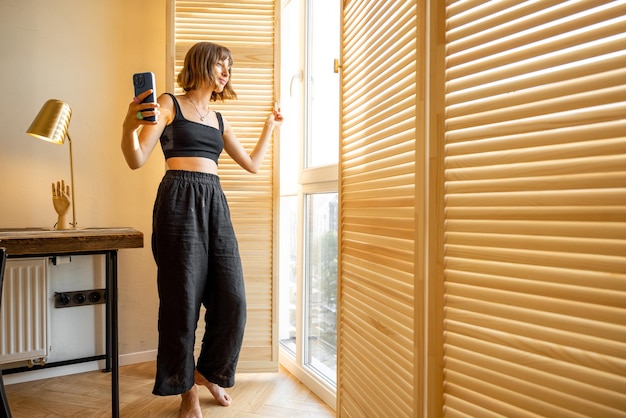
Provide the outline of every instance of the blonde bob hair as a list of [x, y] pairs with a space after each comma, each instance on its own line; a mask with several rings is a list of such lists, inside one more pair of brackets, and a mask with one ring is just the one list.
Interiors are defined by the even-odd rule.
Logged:
[[[223, 61], [228, 61], [229, 69], [229, 75], [233, 64], [232, 52], [227, 48], [217, 44], [209, 42], [199, 42], [192, 46], [188, 51], [185, 56], [183, 67], [178, 75], [177, 80], [178, 85], [186, 92], [200, 88], [217, 86], [219, 81], [213, 76], [213, 69], [218, 62]], [[212, 92], [211, 101], [223, 101], [227, 99], [235, 99], [237, 96], [233, 88], [232, 87], [230, 77], [222, 92]]]

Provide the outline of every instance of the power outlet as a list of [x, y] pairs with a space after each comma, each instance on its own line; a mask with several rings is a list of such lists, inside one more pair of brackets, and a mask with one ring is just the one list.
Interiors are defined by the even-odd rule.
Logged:
[[62, 308], [100, 304], [106, 303], [106, 289], [93, 289], [89, 290], [76, 291], [64, 292], [55, 292], [55, 308]]

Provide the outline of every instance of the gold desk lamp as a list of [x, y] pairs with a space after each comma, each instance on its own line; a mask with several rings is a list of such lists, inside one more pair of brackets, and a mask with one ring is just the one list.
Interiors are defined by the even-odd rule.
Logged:
[[[59, 100], [49, 99], [43, 106], [29, 128], [26, 133], [36, 138], [57, 144], [64, 144], [66, 136], [69, 144], [71, 179], [71, 188], [70, 192], [72, 211], [72, 228], [76, 228], [75, 195], [73, 162], [72, 143], [68, 130], [72, 112], [69, 105]], [[56, 228], [60, 229], [58, 224]]]

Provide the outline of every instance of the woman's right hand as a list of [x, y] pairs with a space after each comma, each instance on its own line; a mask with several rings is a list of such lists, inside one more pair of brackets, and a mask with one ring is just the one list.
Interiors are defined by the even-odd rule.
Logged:
[[[128, 110], [123, 125], [121, 144], [122, 151], [127, 163], [131, 169], [136, 169], [142, 166], [147, 160], [159, 139], [167, 122], [168, 115], [172, 112], [166, 108], [162, 115], [159, 102], [147, 103], [140, 102], [154, 91], [150, 89], [139, 94], [128, 106]], [[156, 116], [156, 121], [148, 121], [142, 117]], [[156, 100], [160, 101], [169, 99], [171, 101], [167, 95], [162, 95]], [[143, 119], [138, 119], [138, 111], [147, 110], [139, 115]], [[143, 126], [146, 129], [138, 129]]]
[[[143, 92], [134, 98], [129, 105], [127, 113], [123, 125], [124, 130], [136, 131], [141, 125], [158, 125], [159, 105], [157, 102], [147, 103], [141, 103], [141, 101], [151, 94], [154, 90], [150, 89]], [[155, 115], [155, 121], [149, 121], [144, 118]], [[142, 119], [138, 118], [142, 115]], [[152, 109], [147, 111], [146, 109]]]

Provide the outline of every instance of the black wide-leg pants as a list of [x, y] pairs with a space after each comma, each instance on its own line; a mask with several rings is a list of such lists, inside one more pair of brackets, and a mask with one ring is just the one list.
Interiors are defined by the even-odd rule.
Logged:
[[[243, 275], [236, 237], [232, 226], [228, 204], [222, 190], [218, 176], [205, 173], [175, 170], [168, 170], [159, 187], [153, 213], [152, 251], [158, 268], [157, 281], [160, 302], [158, 324], [159, 333], [156, 380], [153, 393], [157, 395], [171, 395], [184, 393], [193, 387], [195, 367], [209, 381], [224, 387], [232, 387], [244, 333], [246, 318], [246, 302]], [[195, 333], [202, 303], [206, 307], [205, 321], [206, 325], [200, 354], [196, 366], [194, 362]]]

